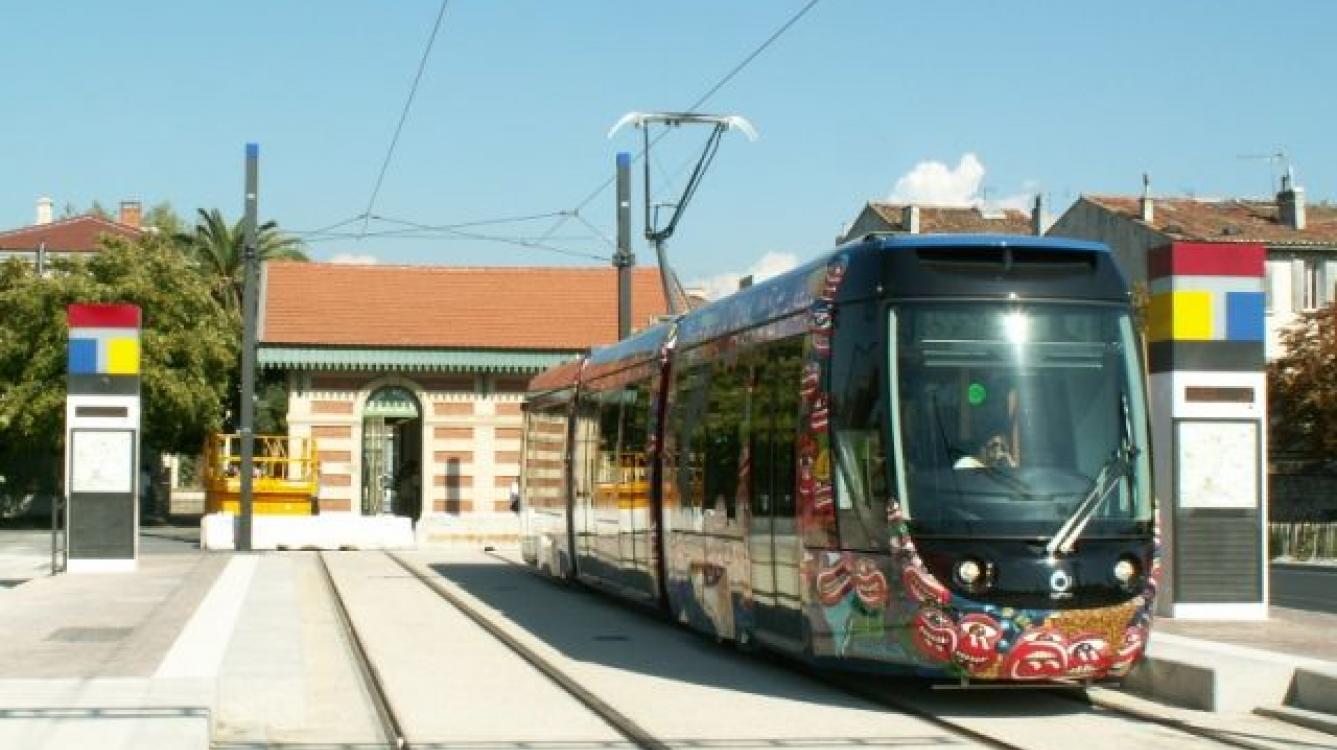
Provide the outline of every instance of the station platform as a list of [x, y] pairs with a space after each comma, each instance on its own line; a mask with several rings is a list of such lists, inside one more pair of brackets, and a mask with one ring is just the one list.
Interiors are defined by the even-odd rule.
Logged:
[[[44, 748], [371, 747], [381, 742], [370, 697], [362, 689], [315, 556], [310, 552], [236, 553], [203, 551], [191, 529], [144, 529], [137, 572], [50, 576], [42, 569], [50, 550], [39, 532], [0, 532], [0, 591], [0, 747]], [[1127, 686], [1144, 697], [1097, 689], [1107, 700], [1256, 735], [1288, 727], [1253, 714], [1257, 710], [1314, 718], [1308, 726], [1331, 734], [1298, 735], [1311, 747], [1337, 747], [1337, 615], [1275, 608], [1269, 622], [1224, 623], [1157, 620], [1147, 660]], [[749, 661], [590, 595], [575, 597], [492, 555], [456, 545], [407, 553], [417, 568], [442, 575], [492, 606], [497, 614], [533, 631], [584, 670], [600, 666], [582, 624], [597, 616], [610, 632], [625, 628], [632, 644], [667, 642], [687, 656], [669, 656], [639, 646], [603, 665], [611, 691], [630, 680], [663, 687], [683, 667], [670, 661], [687, 658], [719, 679], [699, 686], [745, 712], [815, 689], [811, 686], [753, 688], [780, 679], [770, 672], [748, 683], [736, 674]], [[366, 603], [359, 617], [373, 634], [370, 644], [404, 696], [450, 694], [457, 705], [473, 700], [465, 716], [494, 717], [463, 722], [475, 741], [510, 736], [506, 710], [486, 710], [544, 696], [541, 686], [520, 684], [497, 666], [497, 658], [421, 593], [411, 578], [375, 553], [349, 553], [331, 558], [347, 594]], [[461, 742], [427, 704], [404, 699], [412, 714], [441, 741]], [[833, 699], [822, 707], [831, 722], [876, 721], [876, 717]], [[886, 729], [929, 740], [923, 727]], [[444, 671], [469, 677], [452, 688], [444, 682]], [[498, 554], [514, 561], [517, 552], [503, 548]]]

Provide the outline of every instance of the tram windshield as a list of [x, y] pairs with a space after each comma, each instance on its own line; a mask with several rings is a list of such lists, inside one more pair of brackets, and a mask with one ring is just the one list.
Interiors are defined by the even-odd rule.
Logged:
[[913, 532], [924, 535], [956, 535], [1043, 538], [1122, 535], [1145, 532], [1152, 513], [1145, 403], [1133, 325], [1125, 308], [1059, 304], [940, 303], [903, 305], [892, 313], [894, 413], [897, 488]]

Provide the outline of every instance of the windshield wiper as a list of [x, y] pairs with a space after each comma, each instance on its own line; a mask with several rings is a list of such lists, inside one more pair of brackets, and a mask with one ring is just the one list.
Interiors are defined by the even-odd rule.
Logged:
[[1097, 510], [1101, 507], [1111, 491], [1118, 487], [1119, 480], [1130, 475], [1132, 468], [1131, 461], [1137, 454], [1137, 448], [1125, 446], [1116, 451], [1101, 468], [1089, 491], [1046, 546], [1046, 551], [1051, 557], [1058, 553], [1065, 554], [1069, 553]]

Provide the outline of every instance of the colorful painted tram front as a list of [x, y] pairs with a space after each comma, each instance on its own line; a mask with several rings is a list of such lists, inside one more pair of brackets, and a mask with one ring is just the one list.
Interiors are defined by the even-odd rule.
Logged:
[[1159, 569], [1143, 371], [1128, 286], [1104, 245], [1046, 238], [990, 236], [870, 236], [809, 264], [538, 376], [527, 399], [522, 498], [524, 557], [541, 568], [667, 611], [676, 620], [710, 634], [830, 664], [844, 660], [957, 679], [1087, 681], [1125, 674], [1143, 651]]

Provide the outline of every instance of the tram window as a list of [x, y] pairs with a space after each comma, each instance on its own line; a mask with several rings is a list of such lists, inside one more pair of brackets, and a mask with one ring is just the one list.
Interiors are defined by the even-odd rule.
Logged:
[[886, 410], [885, 362], [886, 356], [880, 329], [881, 316], [875, 303], [863, 303], [842, 308], [840, 325], [837, 335], [841, 340], [831, 367], [832, 445], [839, 536], [842, 549], [877, 550], [887, 547], [886, 508], [889, 491], [889, 469], [883, 436]]
[[767, 373], [765, 356], [758, 351], [754, 351], [750, 359], [753, 375], [752, 416], [749, 433], [751, 469], [750, 506], [753, 517], [769, 516], [772, 512], [774, 504], [773, 499], [777, 490], [772, 484], [774, 425], [774, 389]]
[[741, 467], [740, 455], [750, 407], [749, 368], [738, 364], [736, 358], [723, 358], [715, 360], [709, 388], [708, 408], [705, 417], [705, 498], [708, 508], [729, 518], [735, 518]]
[[597, 405], [587, 398], [578, 399], [575, 417], [575, 464], [574, 477], [576, 501], [582, 505], [587, 505], [592, 499], [592, 491], [596, 478], [598, 435], [598, 412]]
[[673, 423], [669, 426], [673, 433], [672, 455], [665, 456], [676, 464], [672, 469], [680, 502], [684, 507], [703, 508], [702, 470], [706, 444], [705, 416], [710, 378], [710, 368], [707, 364], [687, 368], [675, 378], [674, 407], [671, 411]]
[[620, 466], [623, 482], [647, 481], [645, 454], [647, 443], [647, 432], [649, 415], [650, 385], [648, 381], [626, 386], [622, 393]]
[[923, 534], [1000, 533], [1050, 535], [1070, 518], [1095, 481], [1121, 456], [1134, 458], [1134, 470], [1096, 510], [1090, 523], [1111, 533], [1123, 533], [1119, 524], [1149, 518], [1144, 422], [1138, 407], [1142, 396], [1136, 370], [1135, 343], [1126, 312], [1112, 308], [1072, 305], [1002, 306], [946, 303], [903, 306], [897, 313], [897, 374], [909, 517]]
[[802, 341], [800, 337], [793, 337], [768, 346], [762, 352], [768, 363], [764, 379], [772, 397], [773, 438], [772, 449], [773, 465], [771, 485], [775, 518], [793, 518], [795, 514], [795, 489], [796, 483], [795, 436], [798, 424], [799, 388], [802, 359]]
[[598, 406], [598, 468], [597, 481], [603, 484], [612, 483], [617, 481], [620, 428], [619, 420], [620, 400], [621, 391], [611, 390], [592, 394]]
[[535, 402], [526, 412], [525, 463], [523, 474], [525, 504], [535, 508], [559, 508], [562, 504], [562, 461], [565, 449], [566, 435], [566, 404], [559, 402], [545, 402]]

